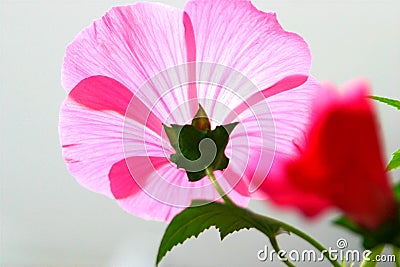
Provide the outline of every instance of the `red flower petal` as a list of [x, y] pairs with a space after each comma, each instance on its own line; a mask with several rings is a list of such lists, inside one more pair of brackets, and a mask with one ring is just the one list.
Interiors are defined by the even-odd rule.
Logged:
[[[278, 178], [274, 177], [275, 182], [266, 182], [263, 187], [277, 203], [299, 207], [305, 214], [314, 215], [319, 213], [327, 207], [337, 207], [359, 225], [372, 229], [377, 227], [392, 216], [395, 203], [386, 171], [382, 155], [382, 150], [375, 115], [371, 102], [367, 97], [370, 86], [364, 81], [356, 81], [347, 86], [347, 91], [341, 96], [333, 87], [325, 91], [316, 105], [313, 124], [308, 133], [308, 140], [303, 151], [300, 156], [292, 161], [287, 162], [284, 173]], [[305, 201], [299, 196], [304, 196], [314, 201]], [[285, 189], [285, 185], [289, 186], [289, 190]], [[277, 185], [283, 186], [277, 189]]]

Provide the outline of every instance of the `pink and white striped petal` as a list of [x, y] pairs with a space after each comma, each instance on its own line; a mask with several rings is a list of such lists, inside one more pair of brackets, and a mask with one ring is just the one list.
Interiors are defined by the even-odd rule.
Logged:
[[294, 76], [292, 80], [293, 88], [299, 85], [305, 81], [304, 77], [308, 77], [311, 65], [311, 55], [307, 44], [301, 37], [296, 34], [284, 31], [279, 24], [274, 13], [265, 13], [255, 8], [250, 1], [234, 0], [191, 0], [186, 4], [185, 9], [193, 24], [197, 55], [196, 60], [221, 64], [233, 68], [249, 78], [260, 90], [268, 88], [283, 79]]
[[169, 67], [175, 66], [186, 62], [186, 51], [184, 37], [183, 10], [161, 4], [153, 3], [136, 3], [132, 5], [115, 7], [110, 10], [100, 19], [79, 33], [75, 39], [67, 48], [62, 69], [62, 82], [65, 89], [69, 92], [82, 80], [88, 77], [96, 75], [105, 75], [122, 83], [134, 93], [144, 82], [157, 73]]
[[275, 138], [276, 146], [276, 158], [290, 158], [297, 155], [303, 149], [305, 142], [305, 135], [311, 122], [312, 110], [312, 104], [323, 89], [320, 83], [314, 78], [310, 76], [306, 83], [296, 88], [267, 98], [267, 101], [272, 113], [274, 120], [276, 136]]
[[[309, 128], [313, 114], [313, 104], [318, 96], [324, 90], [321, 84], [315, 78], [310, 76], [306, 83], [295, 89], [284, 92], [267, 99], [273, 115], [275, 123], [275, 128], [277, 133], [276, 138], [276, 146], [275, 157], [268, 176], [261, 187], [266, 188], [271, 195], [275, 193], [269, 190], [286, 186], [288, 192], [293, 191], [293, 195], [299, 190], [294, 189], [292, 185], [282, 183], [279, 179], [274, 178], [281, 177], [281, 173], [285, 168], [284, 164], [290, 159], [298, 156], [304, 148], [305, 143], [306, 133]], [[312, 196], [299, 196], [302, 202], [306, 203], [312, 203], [319, 207], [326, 207], [327, 203], [316, 199]], [[260, 198], [266, 198], [266, 194], [256, 194]], [[286, 200], [281, 197], [282, 205]], [[291, 103], [289, 106], [287, 103]]]
[[275, 133], [274, 120], [272, 116], [271, 111], [266, 99], [262, 100], [240, 113], [235, 120], [240, 123], [232, 132], [226, 151], [228, 156], [231, 160], [226, 172], [228, 177], [232, 177], [236, 176], [241, 178], [236, 188], [239, 192], [245, 196], [251, 195], [258, 187], [267, 176], [273, 160], [276, 148], [275, 143]]
[[226, 153], [230, 153], [231, 161], [226, 171], [230, 177], [239, 176], [243, 178], [236, 187], [238, 191], [246, 196], [253, 193], [252, 197], [261, 197], [256, 192], [257, 189], [263, 182], [268, 183], [268, 175], [272, 172], [278, 172], [281, 168], [280, 164], [287, 159], [297, 155], [304, 145], [305, 131], [308, 129], [312, 112], [311, 105], [315, 98], [321, 90], [321, 86], [314, 78], [310, 77], [306, 83], [294, 89], [288, 90], [267, 98], [265, 100], [251, 106], [238, 115], [238, 120], [244, 127], [238, 127], [231, 133], [231, 141], [228, 145]]
[[[133, 93], [118, 82], [110, 78], [102, 76], [94, 76], [83, 80], [71, 91], [61, 108], [59, 129], [64, 158], [71, 173], [81, 184], [89, 189], [112, 197], [108, 176], [111, 166], [128, 155], [137, 155], [164, 156], [161, 138], [149, 128], [137, 121], [133, 113], [129, 120], [125, 119], [125, 111], [129, 105]], [[131, 146], [124, 146], [123, 138], [127, 142]]]
[[[178, 213], [186, 207], [190, 205], [193, 199], [200, 199], [214, 201], [220, 200], [220, 197], [213, 186], [208, 179], [203, 179], [197, 182], [189, 182], [184, 170], [178, 169], [165, 158], [159, 157], [130, 157], [115, 164], [112, 168], [109, 176], [112, 184], [115, 182], [113, 193], [117, 196], [119, 205], [128, 212], [146, 219], [169, 221]], [[228, 195], [239, 205], [244, 206], [248, 204], [248, 198], [242, 196], [235, 191], [231, 191]], [[131, 191], [127, 195], [127, 188]]]

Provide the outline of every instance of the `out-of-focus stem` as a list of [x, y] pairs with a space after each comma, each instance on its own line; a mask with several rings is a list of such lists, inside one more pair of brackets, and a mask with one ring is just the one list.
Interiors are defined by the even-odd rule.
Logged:
[[378, 262], [378, 261], [375, 260], [377, 256], [381, 254], [384, 248], [384, 245], [381, 245], [377, 246], [372, 249], [371, 250], [372, 253], [368, 256], [368, 259], [364, 259], [360, 266], [361, 267], [375, 267]]

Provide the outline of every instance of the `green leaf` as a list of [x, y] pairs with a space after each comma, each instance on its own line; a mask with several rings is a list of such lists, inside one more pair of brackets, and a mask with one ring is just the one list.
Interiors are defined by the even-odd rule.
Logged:
[[394, 107], [398, 109], [399, 111], [400, 109], [400, 101], [398, 100], [382, 97], [376, 96], [375, 96], [371, 96], [369, 97], [373, 99], [381, 102]]
[[[382, 97], [376, 96], [370, 96], [370, 98], [381, 102], [394, 107], [400, 110], [400, 102], [399, 100]], [[388, 171], [396, 169], [400, 167], [400, 148], [399, 150], [393, 153], [393, 157], [390, 162], [387, 168], [388, 170]]]
[[400, 149], [398, 150], [397, 151], [393, 153], [393, 156], [387, 168], [388, 172], [389, 171], [396, 169], [400, 167]]
[[234, 205], [214, 202], [198, 201], [194, 201], [191, 207], [187, 208], [179, 214], [175, 216], [167, 228], [162, 239], [157, 256], [156, 264], [158, 265], [167, 252], [177, 245], [192, 237], [198, 237], [201, 232], [214, 226], [219, 230], [221, 240], [231, 233], [244, 229], [248, 229], [255, 228], [262, 232], [271, 238], [282, 232], [279, 222], [269, 218], [253, 213], [249, 210], [238, 207]]

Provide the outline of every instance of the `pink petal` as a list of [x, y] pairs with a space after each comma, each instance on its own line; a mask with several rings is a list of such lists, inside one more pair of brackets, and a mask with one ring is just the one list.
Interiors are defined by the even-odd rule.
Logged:
[[[183, 21], [185, 29], [185, 40], [187, 55], [187, 62], [196, 62], [196, 45], [193, 26], [189, 16], [186, 12], [184, 12]], [[196, 64], [188, 64], [188, 76], [189, 80], [188, 89], [188, 100], [197, 99], [196, 80]], [[196, 112], [197, 105], [196, 101], [192, 101], [192, 103], [190, 106], [191, 112], [192, 114]]]
[[263, 182], [268, 183], [268, 178], [270, 173], [280, 171], [282, 162], [286, 161], [286, 159], [298, 155], [299, 150], [304, 146], [304, 139], [305, 133], [309, 126], [311, 113], [311, 104], [319, 92], [320, 85], [314, 78], [310, 77], [307, 82], [297, 88], [279, 93], [253, 105], [239, 114], [235, 119], [239, 124], [231, 135], [231, 141], [228, 145], [227, 149], [227, 153], [231, 159], [227, 171], [230, 172], [230, 177], [242, 177], [243, 179], [236, 185], [236, 189], [245, 196], [252, 192], [253, 197], [260, 195], [254, 193]]
[[184, 39], [183, 12], [179, 9], [156, 3], [138, 3], [128, 6], [114, 7], [98, 20], [78, 34], [76, 38], [67, 48], [62, 71], [62, 82], [65, 89], [69, 91], [83, 79], [95, 75], [102, 75], [110, 77], [122, 83], [134, 92], [148, 79], [159, 72], [169, 67], [184, 63], [186, 59], [186, 55]]
[[[183, 124], [190, 121], [193, 118], [194, 114], [190, 107], [192, 103], [187, 99], [189, 99], [187, 82], [189, 82], [189, 66], [194, 64], [181, 65], [161, 72], [147, 81], [139, 88], [135, 94], [135, 98], [144, 104], [147, 110], [145, 113], [147, 114], [149, 110], [162, 122], [166, 124]], [[137, 109], [135, 105], [131, 105], [128, 110], [128, 113], [137, 113]], [[193, 99], [193, 100], [198, 108], [197, 99]]]
[[[129, 155], [141, 155], [164, 156], [165, 152], [162, 147], [169, 148], [157, 133], [146, 127], [140, 120], [140, 113], [130, 114], [125, 118], [125, 111], [130, 103], [131, 91], [113, 79], [101, 76], [94, 76], [83, 80], [72, 90], [61, 108], [59, 129], [61, 142], [63, 149], [63, 155], [69, 170], [79, 183], [91, 190], [111, 196], [108, 174], [114, 164]], [[161, 122], [156, 123], [153, 115], [148, 121], [150, 125], [159, 124], [161, 129]]]
[[140, 188], [132, 177], [130, 173], [125, 159], [124, 159], [113, 165], [109, 173], [109, 177], [111, 190], [112, 193], [116, 199], [120, 199], [125, 198], [133, 194], [139, 192]]
[[[249, 1], [231, 0], [214, 1], [210, 0], [193, 0], [186, 3], [185, 10], [189, 15], [193, 25], [196, 39], [197, 62], [215, 62], [234, 69], [246, 76], [260, 89], [268, 88], [285, 78], [292, 76], [299, 77], [308, 76], [311, 64], [311, 56], [308, 46], [302, 38], [296, 34], [284, 31], [277, 21], [275, 13], [265, 13], [256, 9]], [[298, 81], [294, 85], [299, 86]]]
[[133, 93], [120, 83], [110, 78], [103, 76], [93, 76], [83, 80], [70, 92], [69, 97], [78, 103], [84, 105], [89, 108], [93, 110], [112, 110], [118, 113], [123, 116], [125, 116], [125, 113], [130, 101], [133, 96]]
[[[148, 159], [141, 157], [129, 157], [118, 162], [113, 165], [109, 173], [109, 175], [111, 190], [116, 199], [122, 199], [134, 194], [138, 193], [142, 190], [141, 187], [145, 188], [147, 183], [148, 177], [157, 169], [170, 162], [166, 158], [160, 157], [151, 157]], [[135, 169], [135, 177], [133, 177], [130, 171], [130, 167]], [[141, 166], [141, 164], [145, 164]]]
[[[184, 170], [178, 169], [165, 158], [149, 157], [131, 157], [125, 160], [134, 183], [130, 180], [123, 182], [128, 185], [130, 181], [130, 187], [134, 188], [131, 195], [117, 200], [121, 207], [128, 211], [128, 212], [146, 219], [169, 221], [184, 208], [190, 205], [193, 199], [220, 200], [220, 197], [208, 179], [203, 179], [197, 182], [188, 182], [186, 174]], [[249, 199], [243, 197], [232, 190], [229, 195], [235, 202], [242, 206], [247, 205]], [[121, 172], [115, 173], [121, 175], [123, 171], [128, 171], [124, 167], [124, 163], [119, 162], [114, 168], [118, 168]], [[112, 177], [112, 173], [110, 173], [111, 182], [115, 179], [124, 179]], [[128, 178], [129, 174], [126, 173], [121, 176]], [[121, 194], [126, 193], [122, 189]], [[138, 185], [141, 190], [136, 189]]]
[[93, 191], [112, 196], [110, 190], [107, 176], [109, 170], [114, 163], [124, 158], [122, 138], [122, 133], [124, 117], [115, 112], [109, 111], [98, 111], [87, 108], [79, 104], [69, 97], [64, 102], [61, 108], [59, 129], [60, 135], [60, 139], [63, 149], [63, 156], [67, 164], [68, 169], [81, 185]]
[[192, 23], [189, 16], [186, 12], [184, 12], [183, 19], [184, 26], [185, 30], [185, 42], [187, 54], [187, 62], [195, 62], [196, 60], [196, 45], [194, 31]]
[[238, 177], [242, 178], [235, 188], [240, 193], [246, 196], [253, 193], [267, 176], [273, 160], [275, 151], [275, 135], [274, 121], [267, 103], [265, 100], [252, 106], [240, 114], [235, 120], [239, 122], [238, 126], [234, 129], [230, 137], [230, 141], [228, 144], [226, 153], [231, 160], [227, 170], [229, 177]]
[[[298, 87], [267, 98], [267, 101], [271, 110], [275, 126], [275, 157], [268, 176], [264, 183], [267, 188], [269, 183], [280, 183], [280, 181], [270, 180], [280, 176], [277, 174], [282, 171], [282, 164], [291, 158], [298, 156], [300, 152], [304, 149], [306, 132], [310, 126], [314, 100], [321, 93], [322, 87], [320, 83], [314, 78], [310, 76], [306, 83]], [[312, 196], [313, 201], [308, 201], [307, 197], [303, 198], [306, 203], [321, 203]], [[326, 203], [322, 201], [320, 206], [326, 206]], [[257, 195], [257, 197], [264, 198], [266, 196]]]
[[[293, 76], [286, 77], [269, 87], [258, 92], [255, 90], [247, 90], [247, 92], [241, 92], [242, 96], [245, 100], [234, 108], [231, 113], [227, 116], [226, 120], [230, 120], [234, 116], [241, 113], [249, 107], [254, 105], [260, 102], [264, 101], [264, 99], [297, 87], [302, 85], [308, 80], [309, 76], [299, 75], [291, 75]], [[254, 85], [250, 85], [249, 83], [248, 87], [251, 88], [256, 86]]]
[[306, 83], [298, 87], [267, 98], [267, 101], [273, 116], [275, 125], [276, 154], [285, 157], [292, 157], [298, 154], [299, 150], [303, 148], [305, 141], [305, 134], [309, 127], [310, 121], [312, 114], [312, 104], [322, 89], [321, 85], [314, 77], [309, 77]]

